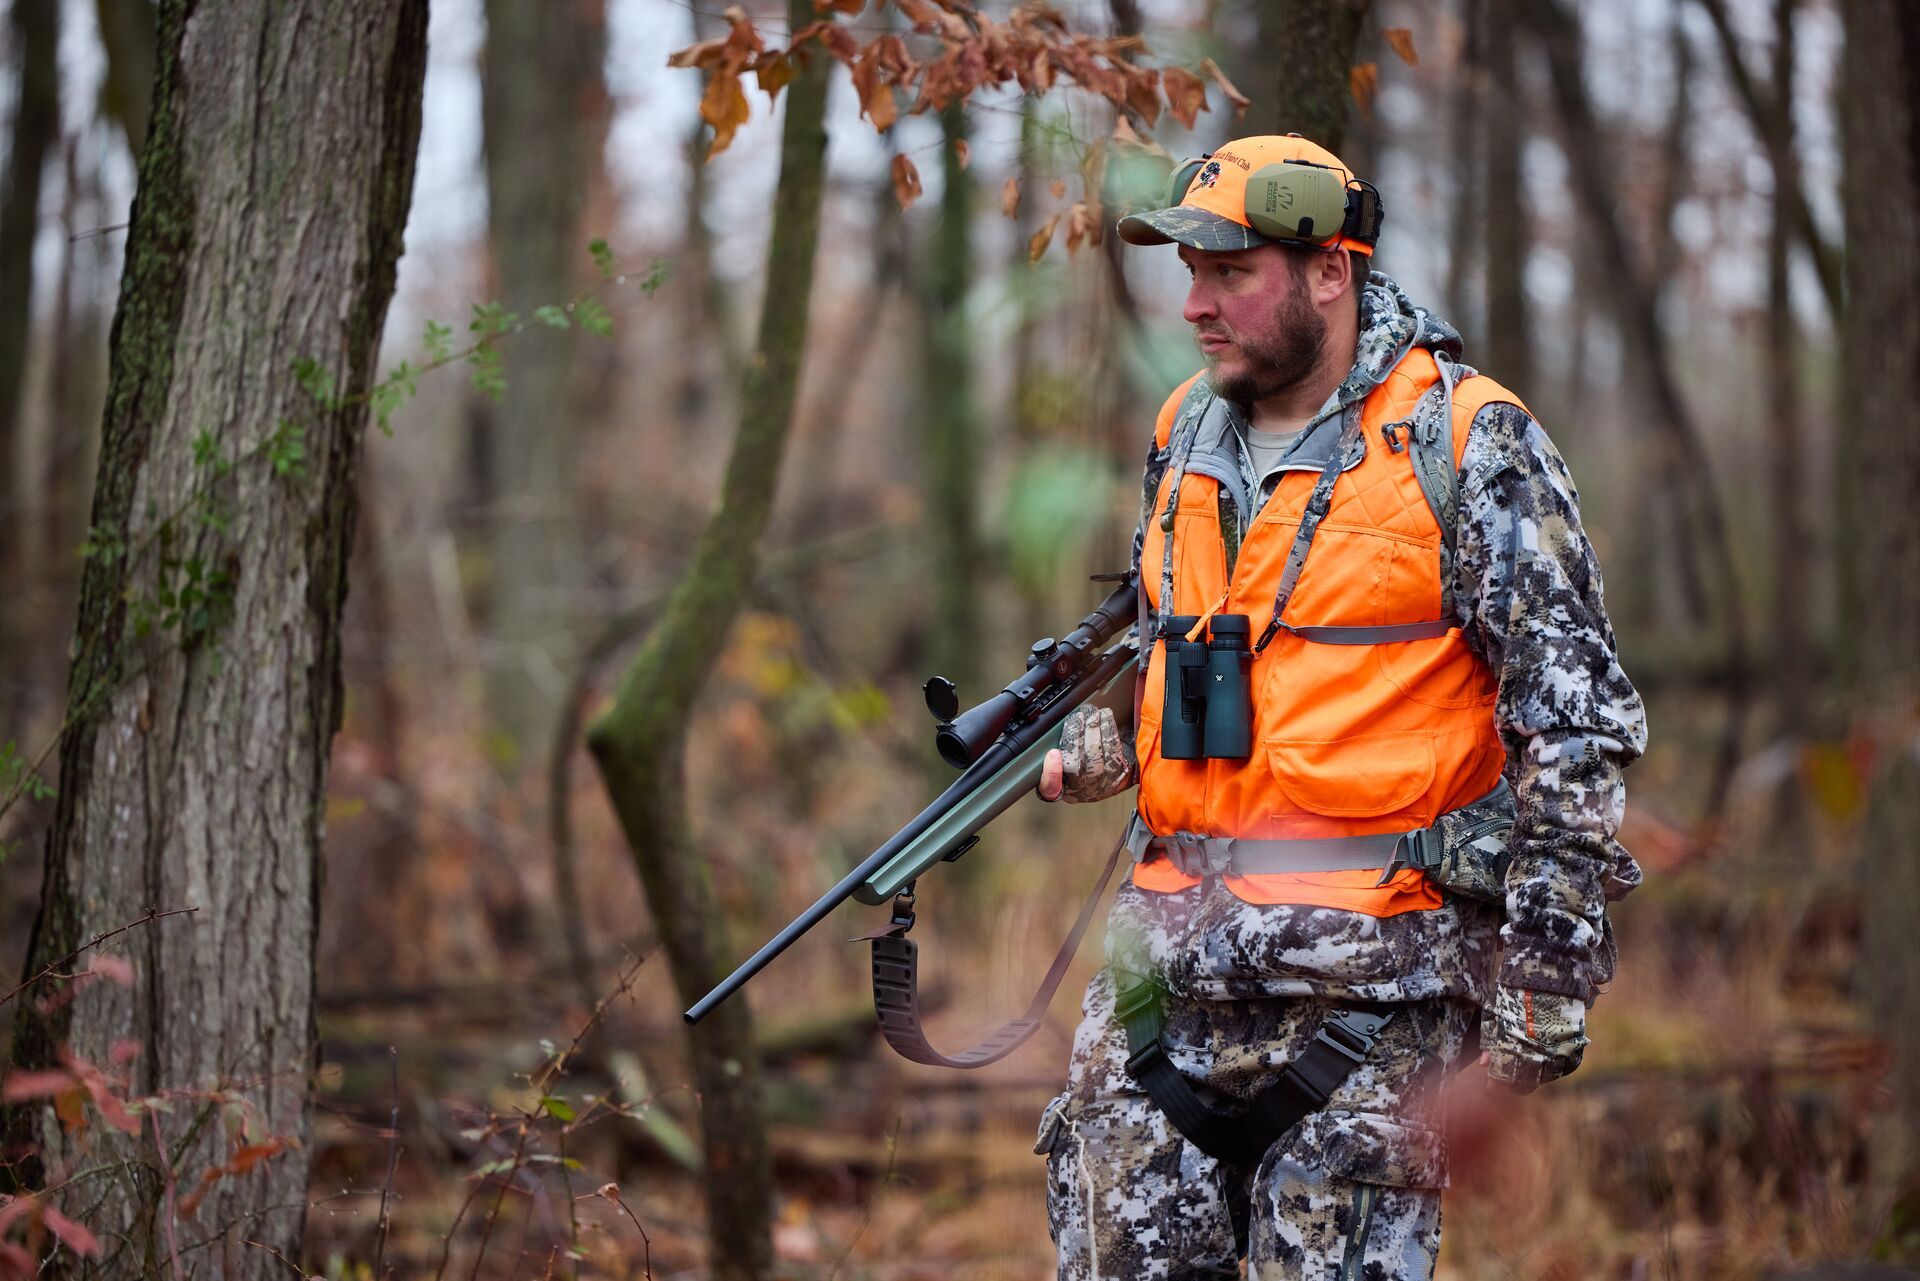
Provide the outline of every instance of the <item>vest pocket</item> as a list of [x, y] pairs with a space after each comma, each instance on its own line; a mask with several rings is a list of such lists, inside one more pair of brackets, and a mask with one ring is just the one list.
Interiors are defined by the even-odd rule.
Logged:
[[1265, 744], [1268, 763], [1280, 793], [1295, 806], [1311, 814], [1343, 818], [1376, 818], [1420, 806], [1430, 790], [1436, 770], [1432, 738], [1423, 732], [1358, 736], [1334, 741], [1275, 740]]

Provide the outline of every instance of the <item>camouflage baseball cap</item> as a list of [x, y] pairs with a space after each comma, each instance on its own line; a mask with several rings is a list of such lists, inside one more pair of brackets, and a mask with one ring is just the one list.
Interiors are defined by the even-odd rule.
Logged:
[[[1255, 136], [1232, 141], [1210, 155], [1194, 175], [1178, 204], [1121, 218], [1116, 231], [1123, 241], [1137, 245], [1182, 244], [1205, 251], [1231, 251], [1284, 242], [1259, 234], [1249, 223], [1246, 208], [1248, 178], [1266, 166], [1288, 161], [1302, 161], [1334, 170], [1345, 185], [1354, 183], [1353, 173], [1335, 154], [1295, 134]], [[1374, 246], [1353, 237], [1341, 235], [1334, 244], [1371, 256]]]

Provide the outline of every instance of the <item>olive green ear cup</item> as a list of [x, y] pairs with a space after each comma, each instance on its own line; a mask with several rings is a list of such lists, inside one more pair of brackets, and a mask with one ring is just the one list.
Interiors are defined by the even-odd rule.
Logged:
[[1347, 190], [1340, 174], [1333, 169], [1297, 162], [1281, 162], [1263, 166], [1248, 179], [1244, 209], [1252, 230], [1270, 239], [1318, 244], [1328, 243], [1340, 234], [1346, 216]]

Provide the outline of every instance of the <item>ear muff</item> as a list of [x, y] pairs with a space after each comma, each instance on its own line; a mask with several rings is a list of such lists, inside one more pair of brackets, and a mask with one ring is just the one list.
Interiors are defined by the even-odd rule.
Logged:
[[[1364, 180], [1343, 181], [1338, 170], [1306, 160], [1288, 160], [1264, 166], [1249, 178], [1245, 192], [1244, 212], [1248, 225], [1262, 236], [1275, 241], [1325, 246], [1344, 236], [1371, 246], [1377, 243], [1385, 211], [1377, 189]], [[1194, 180], [1212, 157], [1210, 152], [1181, 161], [1170, 173], [1165, 206], [1180, 205]]]
[[1169, 207], [1177, 205], [1183, 200], [1188, 189], [1201, 169], [1211, 157], [1212, 153], [1204, 153], [1201, 155], [1183, 160], [1174, 168], [1169, 177], [1168, 193], [1164, 204]]
[[1251, 175], [1246, 186], [1245, 214], [1252, 229], [1268, 239], [1317, 245], [1329, 243], [1340, 235], [1347, 217], [1347, 189], [1338, 171], [1300, 162], [1288, 161], [1266, 165]]

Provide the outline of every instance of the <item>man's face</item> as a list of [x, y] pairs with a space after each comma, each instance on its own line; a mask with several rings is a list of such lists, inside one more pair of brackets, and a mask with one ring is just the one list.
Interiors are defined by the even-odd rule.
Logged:
[[1182, 315], [1194, 328], [1198, 347], [1209, 363], [1215, 388], [1226, 397], [1249, 405], [1286, 390], [1309, 376], [1321, 360], [1327, 333], [1327, 322], [1311, 302], [1305, 272], [1286, 249], [1275, 246], [1225, 252], [1201, 251], [1182, 245], [1177, 252], [1193, 278]]

